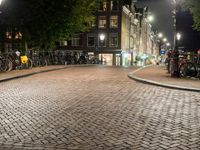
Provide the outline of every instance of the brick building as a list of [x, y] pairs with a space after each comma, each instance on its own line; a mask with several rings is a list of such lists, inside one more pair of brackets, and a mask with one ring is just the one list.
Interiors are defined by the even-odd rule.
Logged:
[[[133, 1], [130, 5], [126, 5], [124, 1], [114, 0], [102, 0], [100, 4], [99, 8], [95, 15], [95, 21], [91, 24], [91, 28], [89, 32], [84, 33], [80, 33], [73, 36], [72, 40], [70, 41], [61, 42], [59, 49], [74, 52], [83, 53], [87, 53], [91, 57], [96, 56], [103, 64], [112, 65], [121, 65], [128, 66], [133, 63], [134, 53], [134, 48], [138, 47], [133, 43], [136, 43], [136, 33], [133, 28], [137, 29], [137, 22], [135, 22], [135, 5]], [[103, 40], [100, 39], [101, 36], [103, 36]]]

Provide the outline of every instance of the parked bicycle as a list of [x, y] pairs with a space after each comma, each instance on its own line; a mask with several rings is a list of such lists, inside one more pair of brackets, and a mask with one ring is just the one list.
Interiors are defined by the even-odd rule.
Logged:
[[0, 55], [0, 71], [4, 72], [8, 71], [9, 67], [9, 63], [11, 63], [9, 60], [5, 59], [3, 55]]
[[195, 77], [200, 78], [200, 58], [199, 58], [200, 56], [198, 56], [197, 60], [193, 62], [188, 60], [185, 58], [180, 59], [179, 62], [180, 66], [179, 64], [179, 69], [180, 77]]
[[32, 68], [33, 64], [32, 66], [32, 60], [30, 58], [29, 59], [27, 55], [23, 55], [18, 51], [10, 53], [9, 52], [6, 56], [6, 59], [8, 63], [9, 61], [9, 66], [8, 64], [9, 68], [8, 71], [10, 71], [16, 69], [27, 69]]

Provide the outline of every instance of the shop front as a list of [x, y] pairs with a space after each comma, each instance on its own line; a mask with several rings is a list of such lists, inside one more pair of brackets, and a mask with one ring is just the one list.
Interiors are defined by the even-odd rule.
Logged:
[[131, 60], [132, 54], [129, 52], [122, 52], [122, 66], [126, 67], [131, 66]]
[[[87, 52], [88, 59], [91, 60], [94, 58], [97, 58], [98, 59], [98, 63], [101, 64], [108, 66], [121, 66], [122, 64], [122, 56], [121, 52], [107, 53], [101, 53]], [[127, 61], [129, 61], [128, 59]]]
[[99, 59], [101, 63], [101, 64], [109, 66], [112, 66], [113, 64], [113, 54], [99, 54]]

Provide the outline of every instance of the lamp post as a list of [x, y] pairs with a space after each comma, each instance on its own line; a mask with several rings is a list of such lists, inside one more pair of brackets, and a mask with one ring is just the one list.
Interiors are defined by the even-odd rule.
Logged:
[[171, 76], [178, 77], [179, 77], [179, 55], [177, 43], [179, 38], [180, 41], [181, 35], [179, 34], [177, 34], [177, 0], [173, 0], [173, 7], [174, 5], [173, 12], [173, 16], [172, 16], [174, 20], [174, 43], [173, 47], [174, 51], [172, 54], [170, 64], [170, 70]]
[[172, 13], [173, 11], [173, 15], [172, 16], [174, 20], [174, 25], [173, 23], [174, 31], [174, 39], [173, 43], [174, 41], [173, 45], [173, 49], [176, 50], [177, 49], [176, 44], [176, 33], [177, 27], [176, 26], [177, 18], [176, 20], [177, 11], [177, 7], [176, 9], [177, 5], [177, 1], [175, 0], [173, 0], [173, 4], [174, 2], [173, 6], [174, 6]]
[[[148, 49], [149, 48], [151, 47], [148, 47], [148, 42], [150, 41], [150, 36], [152, 29], [151, 21], [152, 23], [154, 21], [154, 17], [150, 12], [146, 12], [146, 19], [145, 17], [146, 21], [146, 51], [144, 57], [145, 57], [144, 64], [145, 66], [146, 64], [146, 59], [148, 55]], [[151, 53], [152, 52], [149, 53], [150, 55]]]
[[176, 35], [178, 42], [181, 38], [181, 34], [179, 33], [178, 33]]
[[182, 35], [179, 33], [176, 34], [176, 38], [177, 42], [176, 40], [177, 49], [178, 51], [178, 47], [180, 46], [179, 43], [180, 39], [181, 41]]
[[157, 37], [158, 35], [159, 48], [159, 56], [161, 53], [161, 49], [162, 43], [163, 33], [159, 32], [161, 33], [158, 33]]
[[[105, 34], [101, 33], [99, 36], [100, 42], [100, 46], [103, 46], [103, 43], [105, 39]], [[103, 56], [101, 52], [101, 64], [103, 64]]]

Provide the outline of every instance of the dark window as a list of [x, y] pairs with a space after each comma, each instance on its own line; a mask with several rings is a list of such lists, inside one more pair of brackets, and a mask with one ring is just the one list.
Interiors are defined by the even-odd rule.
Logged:
[[80, 46], [80, 38], [79, 34], [77, 34], [73, 36], [72, 41], [72, 46]]
[[107, 1], [105, 0], [101, 0], [100, 3], [99, 7], [99, 11], [106, 11], [107, 9]]
[[87, 40], [87, 46], [90, 47], [94, 47], [95, 45], [95, 36], [93, 35], [88, 35]]
[[118, 34], [116, 33], [111, 33], [109, 37], [109, 47], [118, 47]]

